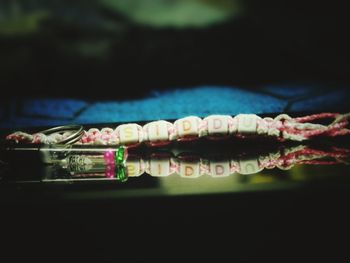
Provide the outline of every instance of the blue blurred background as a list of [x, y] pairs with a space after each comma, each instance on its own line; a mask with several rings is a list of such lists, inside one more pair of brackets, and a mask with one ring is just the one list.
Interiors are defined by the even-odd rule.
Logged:
[[174, 89], [167, 91], [154, 91], [148, 96], [142, 98], [129, 100], [92, 100], [59, 98], [15, 99], [9, 100], [1, 106], [1, 128], [22, 128], [34, 126], [42, 126], [61, 125], [69, 123], [96, 124], [119, 122], [149, 121], [160, 119], [175, 119], [190, 115], [195, 115], [203, 117], [212, 114], [224, 114], [233, 115], [241, 113], [270, 114], [283, 112], [292, 113], [297, 113], [323, 111], [345, 111], [349, 109], [348, 97], [349, 93], [348, 89], [335, 87], [323, 88], [316, 86], [290, 85], [292, 86], [266, 86], [258, 90], [250, 90], [234, 87], [201, 86], [192, 88]]

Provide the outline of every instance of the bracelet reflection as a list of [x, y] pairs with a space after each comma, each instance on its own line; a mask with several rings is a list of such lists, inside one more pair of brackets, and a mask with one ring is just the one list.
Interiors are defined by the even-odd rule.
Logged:
[[[278, 180], [279, 173], [269, 173], [269, 176], [262, 176], [266, 170], [274, 171], [277, 170], [288, 170], [300, 166], [308, 166], [315, 165], [319, 167], [349, 164], [350, 149], [333, 147], [326, 149], [318, 149], [305, 145], [299, 145], [297, 146], [281, 147], [260, 153], [248, 152], [250, 153], [222, 153], [216, 154], [211, 152], [207, 152], [202, 150], [198, 152], [184, 151], [157, 151], [145, 153], [130, 153], [126, 154], [125, 148], [112, 149], [108, 149], [101, 152], [93, 152], [75, 153], [69, 154], [64, 158], [55, 162], [51, 165], [46, 166], [44, 175], [42, 181], [46, 182], [65, 181], [87, 181], [108, 180], [120, 182], [125, 182], [130, 178], [136, 178], [142, 175], [162, 178], [173, 177], [193, 179], [202, 177], [221, 178], [232, 176], [239, 176], [244, 180], [248, 180], [253, 181], [257, 179], [264, 181]], [[302, 179], [299, 175], [298, 181]]]

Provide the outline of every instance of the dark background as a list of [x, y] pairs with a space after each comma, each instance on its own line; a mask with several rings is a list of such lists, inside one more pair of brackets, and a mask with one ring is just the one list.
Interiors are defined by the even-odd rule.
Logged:
[[[324, 85], [349, 85], [349, 42], [347, 35], [349, 20], [345, 1], [286, 1], [268, 0], [263, 2], [254, 0], [228, 1], [198, 1], [216, 8], [230, 8], [230, 2], [238, 3], [241, 11], [222, 22], [199, 27], [187, 26], [180, 27], [169, 25], [157, 27], [132, 20], [128, 15], [104, 5], [99, 1], [17, 1], [14, 9], [12, 0], [1, 2], [4, 20], [3, 29], [10, 24], [14, 27], [13, 32], [0, 34], [1, 86], [11, 90], [21, 90], [20, 95], [96, 98], [126, 98], [145, 95], [152, 89], [164, 89], [183, 86], [206, 85], [235, 85], [248, 88], [257, 88], [265, 84], [293, 82], [314, 82]], [[22, 29], [17, 24], [27, 24], [25, 19], [12, 23], [14, 17], [32, 16], [36, 24], [35, 29]], [[45, 16], [41, 12], [48, 12]], [[95, 46], [102, 46], [101, 50]]]
[[33, 202], [27, 197], [28, 201], [18, 204], [8, 201], [6, 206], [2, 200], [1, 210], [2, 242], [1, 258], [14, 260], [33, 259], [40, 262], [85, 261], [114, 262], [118, 260], [181, 260], [185, 259], [207, 260], [222, 260], [226, 259], [240, 262], [267, 260], [290, 262], [300, 260], [339, 260], [348, 258], [347, 250], [349, 230], [349, 218], [347, 207], [349, 198], [348, 187], [330, 186], [317, 190], [309, 188], [298, 191], [282, 191], [221, 195], [150, 198], [134, 198], [127, 200], [105, 200], [67, 203], [50, 199]]

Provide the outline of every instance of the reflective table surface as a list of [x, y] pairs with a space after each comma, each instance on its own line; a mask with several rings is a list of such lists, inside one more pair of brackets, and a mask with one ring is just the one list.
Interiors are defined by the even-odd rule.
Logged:
[[[25, 155], [18, 157], [18, 152], [12, 151], [16, 158], [2, 165], [0, 189], [0, 202], [3, 215], [1, 224], [5, 226], [4, 236], [7, 241], [8, 251], [16, 251], [17, 246], [30, 255], [38, 256], [35, 249], [38, 245], [32, 243], [33, 236], [41, 238], [39, 258], [56, 253], [58, 259], [63, 260], [68, 254], [71, 259], [84, 260], [88, 259], [113, 261], [123, 256], [132, 259], [140, 259], [165, 253], [174, 257], [187, 253], [203, 258], [210, 256], [219, 258], [228, 256], [234, 259], [256, 260], [271, 253], [276, 257], [299, 258], [301, 251], [311, 258], [334, 257], [334, 249], [342, 250], [346, 244], [337, 241], [349, 234], [347, 208], [350, 197], [350, 145], [347, 138], [335, 141], [324, 140], [310, 144], [287, 144], [253, 141], [244, 143], [235, 141], [215, 142], [201, 141], [189, 144], [177, 144], [164, 148], [150, 148], [130, 149], [120, 166], [109, 166], [104, 159], [106, 148], [91, 147], [87, 148], [72, 147], [57, 148], [43, 147], [38, 150], [20, 151]], [[57, 254], [57, 246], [62, 246], [62, 251]], [[158, 240], [157, 244], [150, 242], [151, 238]], [[315, 254], [320, 249], [327, 254]], [[291, 254], [291, 246], [295, 246], [295, 251]], [[118, 148], [108, 148], [114, 153]]]
[[[93, 146], [41, 146], [37, 148], [30, 146], [18, 146], [4, 154], [13, 157], [11, 160], [3, 161], [0, 185], [2, 192], [13, 196], [12, 200], [22, 201], [20, 196], [30, 194], [39, 202], [43, 199], [52, 198], [57, 201], [62, 200], [97, 200], [153, 197], [158, 198], [169, 196], [213, 195], [275, 191], [304, 190], [311, 188], [334, 187], [338, 185], [344, 188], [349, 182], [349, 164], [350, 148], [346, 139], [339, 141], [329, 141], [325, 143], [301, 144], [294, 143], [284, 144], [269, 141], [247, 142], [228, 141], [216, 142], [201, 141], [189, 143], [179, 143], [161, 148], [152, 148], [142, 147], [138, 149], [130, 148], [123, 156], [122, 165], [108, 164], [105, 156], [106, 152], [116, 153], [119, 147]], [[57, 194], [64, 190], [63, 194]]]

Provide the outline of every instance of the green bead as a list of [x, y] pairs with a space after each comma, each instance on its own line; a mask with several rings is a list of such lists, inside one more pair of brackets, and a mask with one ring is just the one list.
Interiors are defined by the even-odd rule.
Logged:
[[116, 180], [121, 182], [125, 182], [128, 178], [127, 177], [126, 169], [125, 166], [117, 166], [116, 169]]
[[124, 163], [124, 159], [125, 149], [124, 147], [120, 147], [116, 150], [115, 155], [115, 162], [117, 166], [120, 165], [122, 165]]

